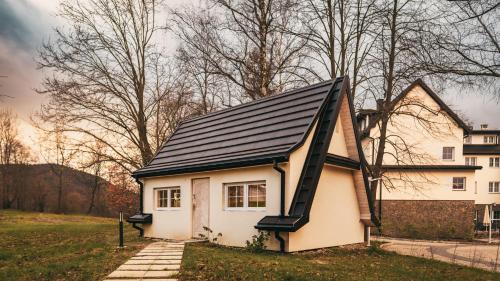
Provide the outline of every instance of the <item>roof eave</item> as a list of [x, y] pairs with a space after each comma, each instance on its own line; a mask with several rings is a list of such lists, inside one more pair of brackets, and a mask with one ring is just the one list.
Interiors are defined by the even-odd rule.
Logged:
[[260, 157], [255, 157], [244, 159], [239, 159], [217, 162], [191, 166], [179, 167], [168, 169], [161, 169], [150, 171], [142, 171], [140, 169], [132, 173], [132, 177], [137, 178], [153, 177], [162, 176], [183, 174], [205, 172], [209, 171], [230, 169], [247, 167], [270, 164], [273, 164], [274, 161], [281, 162], [288, 162], [289, 154], [287, 153], [282, 153], [280, 154], [271, 155]]

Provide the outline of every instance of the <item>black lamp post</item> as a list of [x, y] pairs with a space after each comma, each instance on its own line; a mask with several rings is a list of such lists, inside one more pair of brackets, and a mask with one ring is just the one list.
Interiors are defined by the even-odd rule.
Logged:
[[119, 247], [122, 248], [124, 247], [123, 230], [123, 213], [124, 212], [120, 211], [119, 216]]

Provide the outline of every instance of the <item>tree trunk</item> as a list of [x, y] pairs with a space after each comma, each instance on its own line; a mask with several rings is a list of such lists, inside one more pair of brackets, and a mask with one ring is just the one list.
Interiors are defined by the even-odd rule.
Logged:
[[62, 169], [58, 174], [58, 188], [57, 207], [57, 213], [61, 213], [63, 212], [63, 208], [62, 204], [63, 204], [62, 200], [63, 192], [63, 174]]

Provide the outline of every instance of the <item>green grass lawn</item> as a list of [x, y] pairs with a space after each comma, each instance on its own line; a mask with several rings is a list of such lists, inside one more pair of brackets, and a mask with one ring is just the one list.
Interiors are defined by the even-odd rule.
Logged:
[[[213, 246], [203, 243], [187, 244], [180, 272], [180, 280], [343, 280], [500, 280], [500, 274], [414, 257], [403, 256], [383, 251], [377, 248], [367, 249], [363, 247], [353, 248], [333, 248], [316, 251], [283, 255], [271, 252], [254, 253], [241, 249]], [[0, 280], [100, 280], [115, 269], [150, 241], [137, 238], [137, 231], [126, 224], [125, 233], [126, 249], [118, 251], [117, 220], [86, 216], [45, 214], [0, 210]]]
[[339, 280], [343, 281], [354, 280], [469, 280], [500, 280], [500, 274], [445, 263], [426, 259], [399, 255], [375, 248], [367, 249], [363, 247], [339, 248], [340, 247], [308, 252], [282, 255], [278, 253], [267, 252], [261, 253], [253, 253], [240, 249], [213, 246], [203, 243], [188, 244], [185, 250], [180, 275], [180, 280], [296, 280]]
[[125, 243], [127, 247], [123, 250], [118, 250], [118, 228], [116, 219], [103, 218], [87, 216], [34, 213], [6, 210], [0, 210], [0, 280], [100, 280], [116, 268], [144, 246], [145, 241], [137, 237], [139, 232], [125, 223]]

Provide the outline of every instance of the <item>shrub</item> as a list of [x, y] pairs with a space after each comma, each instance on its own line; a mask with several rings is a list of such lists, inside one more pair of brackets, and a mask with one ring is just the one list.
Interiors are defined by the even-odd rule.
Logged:
[[367, 251], [369, 255], [383, 255], [387, 253], [381, 248], [379, 244], [372, 244], [372, 245], [368, 247]]
[[218, 244], [219, 244], [220, 241], [218, 240], [222, 237], [222, 233], [218, 233], [215, 237], [213, 234], [213, 230], [206, 226], [203, 226], [204, 231], [205, 229], [206, 234], [199, 233], [201, 234], [197, 235], [202, 239], [206, 239], [209, 243]]
[[251, 251], [254, 252], [261, 252], [267, 249], [267, 246], [265, 245], [266, 241], [268, 241], [270, 237], [270, 236], [269, 232], [260, 230], [259, 229], [258, 234], [252, 236], [252, 241], [247, 240], [246, 243], [246, 249]]

